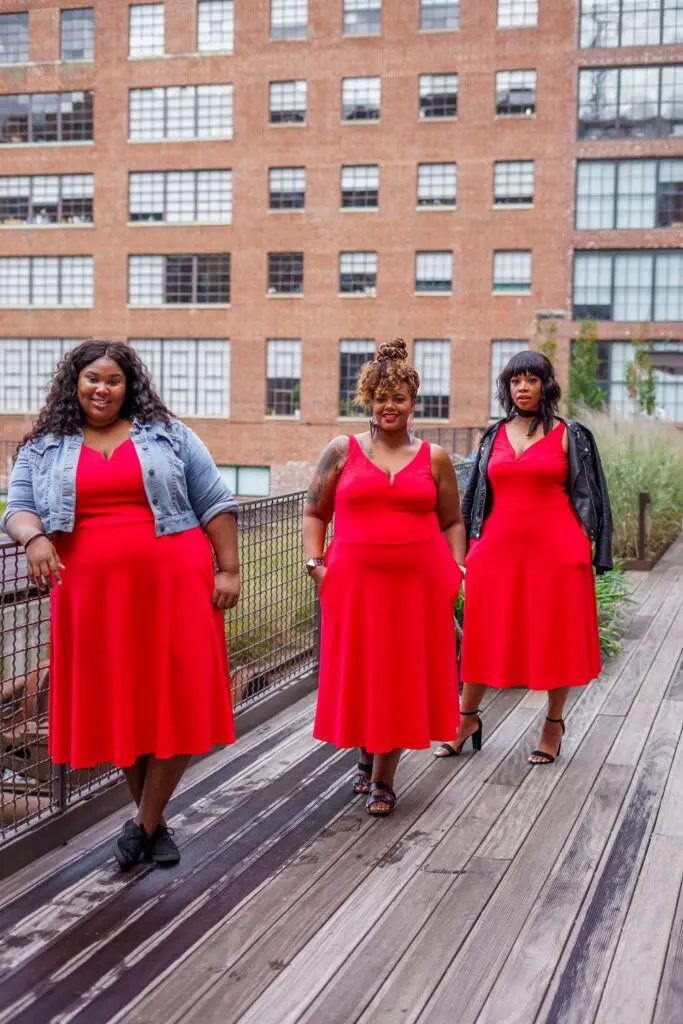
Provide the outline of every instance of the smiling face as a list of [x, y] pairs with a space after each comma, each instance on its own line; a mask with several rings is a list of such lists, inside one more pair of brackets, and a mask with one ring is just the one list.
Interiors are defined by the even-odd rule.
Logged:
[[542, 385], [541, 378], [532, 374], [519, 374], [512, 377], [510, 381], [510, 393], [514, 405], [523, 412], [535, 412], [539, 410], [541, 405]]
[[415, 406], [415, 402], [406, 383], [402, 382], [398, 387], [384, 391], [377, 390], [372, 405], [374, 419], [380, 429], [389, 432], [399, 432], [407, 430], [410, 418]]
[[100, 428], [112, 425], [118, 421], [126, 393], [126, 377], [121, 367], [111, 358], [104, 356], [85, 366], [78, 376], [77, 395], [86, 423], [91, 426]]

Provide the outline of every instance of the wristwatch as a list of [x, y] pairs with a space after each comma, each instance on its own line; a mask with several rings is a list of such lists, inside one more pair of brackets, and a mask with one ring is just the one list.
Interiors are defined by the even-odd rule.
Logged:
[[324, 559], [321, 557], [315, 557], [308, 560], [305, 565], [306, 569], [310, 575], [313, 571], [319, 567], [324, 566]]

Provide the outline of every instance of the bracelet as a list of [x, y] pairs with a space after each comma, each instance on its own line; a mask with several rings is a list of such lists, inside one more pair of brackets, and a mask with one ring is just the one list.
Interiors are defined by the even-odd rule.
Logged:
[[24, 546], [24, 551], [27, 551], [30, 544], [36, 539], [43, 537], [48, 537], [45, 533], [41, 531], [36, 533], [30, 537], [28, 541], [24, 543], [23, 548]]

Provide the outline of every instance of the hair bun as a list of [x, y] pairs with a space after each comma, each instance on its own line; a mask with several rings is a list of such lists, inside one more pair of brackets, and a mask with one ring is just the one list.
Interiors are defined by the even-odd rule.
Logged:
[[404, 362], [408, 360], [408, 353], [406, 344], [400, 337], [391, 342], [380, 345], [377, 355], [377, 361]]

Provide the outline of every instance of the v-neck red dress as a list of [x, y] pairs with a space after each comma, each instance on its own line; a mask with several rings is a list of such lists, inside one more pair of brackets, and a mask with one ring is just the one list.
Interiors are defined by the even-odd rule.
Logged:
[[208, 752], [213, 745], [234, 742], [234, 735], [223, 614], [211, 605], [214, 582], [212, 549], [201, 527], [156, 538], [153, 515], [146, 496], [141, 469], [134, 445], [130, 439], [115, 449], [110, 459], [83, 444], [76, 478], [76, 520], [73, 534], [57, 533], [52, 539], [65, 567], [62, 586], [53, 588], [51, 602], [52, 632], [49, 725], [49, 747], [53, 761], [81, 768], [108, 762], [123, 767], [133, 764], [140, 755], [153, 753], [160, 758]]
[[601, 662], [591, 545], [572, 507], [567, 492], [568, 460], [562, 444], [566, 426], [562, 423], [517, 457], [503, 424], [499, 429], [487, 468], [493, 495], [492, 511], [484, 524], [480, 540], [472, 540], [466, 564], [465, 604], [461, 674], [463, 681], [501, 688], [520, 686], [540, 690], [585, 685], [600, 674]]
[[326, 555], [327, 572], [321, 588], [322, 634], [318, 699], [314, 736], [342, 747], [363, 747], [375, 754], [402, 748], [420, 749], [451, 734], [459, 721], [454, 611], [462, 576], [439, 526], [436, 511], [437, 490], [432, 476], [430, 444], [425, 441], [412, 461], [391, 479], [368, 458], [353, 435], [336, 490], [334, 539]]

